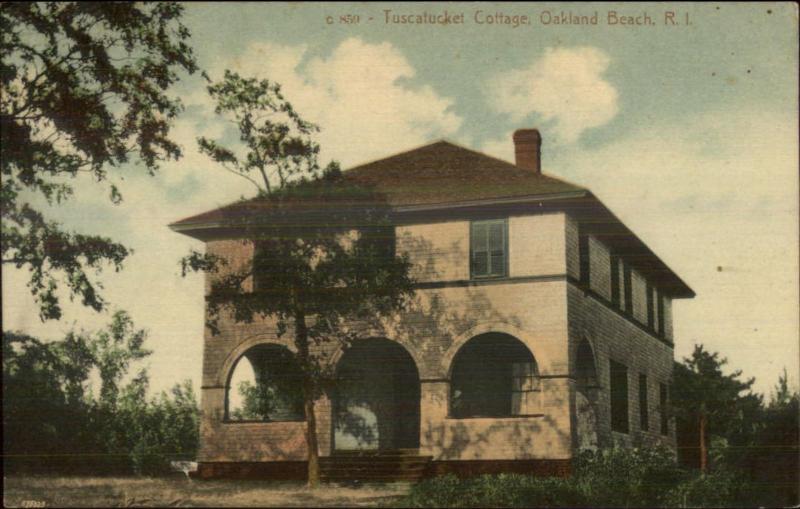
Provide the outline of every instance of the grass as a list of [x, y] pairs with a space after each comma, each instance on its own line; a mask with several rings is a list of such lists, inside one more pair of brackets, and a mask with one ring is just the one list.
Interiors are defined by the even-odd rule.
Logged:
[[191, 480], [181, 477], [151, 478], [122, 477], [16, 476], [4, 477], [4, 507], [293, 507], [382, 507], [394, 504], [408, 492], [409, 485], [405, 483], [371, 484], [348, 486], [324, 484], [316, 490], [310, 490], [301, 482], [247, 481], [235, 481], [223, 480], [205, 481]]

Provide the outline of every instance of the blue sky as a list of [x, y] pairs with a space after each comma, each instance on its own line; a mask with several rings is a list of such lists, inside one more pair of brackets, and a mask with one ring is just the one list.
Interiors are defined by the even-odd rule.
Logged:
[[[757, 378], [757, 389], [768, 393], [785, 365], [796, 385], [798, 368], [798, 282], [797, 9], [795, 4], [582, 4], [240, 4], [188, 4], [185, 16], [201, 66], [216, 80], [226, 68], [282, 83], [286, 94], [303, 116], [319, 124], [323, 158], [334, 158], [349, 166], [443, 138], [507, 159], [512, 159], [511, 131], [521, 127], [539, 127], [543, 135], [543, 170], [588, 187], [697, 291], [698, 298], [675, 304], [676, 358], [687, 355], [697, 341], [729, 358], [730, 366]], [[181, 279], [177, 261], [188, 249], [202, 244], [169, 231], [166, 224], [253, 193], [248, 184], [216, 167], [196, 150], [196, 136], [234, 138], [229, 125], [215, 116], [200, 77], [187, 77], [177, 88], [187, 107], [172, 132], [186, 152], [181, 162], [167, 164], [155, 178], [134, 167], [113, 174], [126, 200], [113, 207], [93, 183], [78, 181], [76, 200], [50, 213], [74, 229], [108, 235], [135, 248], [122, 273], [103, 275], [107, 298], [115, 307], [129, 310], [137, 324], [150, 330], [148, 346], [155, 351], [150, 362], [154, 388], [161, 389], [188, 377], [199, 387], [202, 345], [202, 280], [198, 276]], [[71, 305], [63, 321], [41, 324], [24, 287], [24, 274], [3, 268], [4, 327], [56, 338], [74, 325], [94, 330], [109, 318]], [[400, 13], [464, 13], [464, 25], [420, 26], [384, 24], [384, 8]], [[475, 11], [529, 16], [532, 24], [516, 27], [475, 24]], [[544, 12], [599, 16], [598, 26], [542, 25]], [[621, 27], [604, 23], [609, 9], [630, 16], [649, 14], [655, 25]], [[672, 26], [662, 23], [665, 10], [690, 19], [691, 25]], [[359, 25], [327, 24], [345, 13], [361, 15]]]

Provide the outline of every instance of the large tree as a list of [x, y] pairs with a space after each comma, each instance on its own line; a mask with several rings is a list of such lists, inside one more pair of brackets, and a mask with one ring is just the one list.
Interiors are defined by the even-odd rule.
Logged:
[[673, 404], [678, 418], [679, 445], [683, 451], [697, 451], [697, 463], [702, 472], [706, 472], [709, 464], [709, 445], [711, 436], [746, 443], [757, 429], [762, 402], [760, 397], [750, 391], [755, 379], [741, 380], [742, 371], [738, 370], [728, 374], [723, 373], [723, 368], [727, 361], [716, 352], [712, 353], [705, 350], [702, 345], [696, 345], [690, 357], [684, 358], [682, 363], [675, 362], [673, 389]]
[[[234, 119], [243, 145], [232, 150], [213, 140], [199, 139], [201, 149], [232, 172], [253, 182], [259, 196], [250, 204], [262, 211], [255, 222], [238, 224], [242, 237], [255, 244], [254, 261], [241, 269], [227, 267], [214, 277], [207, 299], [208, 324], [216, 333], [221, 319], [248, 323], [259, 317], [275, 321], [279, 335], [291, 334], [303, 377], [302, 392], [306, 422], [309, 486], [319, 484], [319, 473], [315, 403], [332, 379], [333, 367], [327, 363], [325, 348], [337, 343], [345, 347], [360, 335], [359, 325], [372, 324], [400, 309], [412, 292], [408, 258], [396, 256], [388, 208], [380, 195], [363, 187], [350, 185], [333, 162], [320, 174], [317, 158], [320, 149], [311, 137], [317, 128], [301, 118], [282, 94], [279, 86], [266, 80], [245, 79], [228, 72], [222, 81], [208, 88], [218, 103], [217, 111]], [[221, 259], [195, 252], [184, 260], [184, 269], [220, 270]]]
[[[41, 320], [61, 317], [58, 289], [62, 275], [71, 296], [97, 311], [106, 305], [90, 273], [110, 264], [118, 271], [130, 250], [108, 238], [68, 231], [56, 221], [48, 220], [42, 212], [42, 203], [57, 204], [73, 195], [70, 179], [85, 173], [97, 182], [106, 182], [109, 169], [136, 163], [152, 174], [163, 160], [178, 158], [181, 150], [168, 136], [169, 127], [181, 109], [180, 100], [167, 92], [179, 78], [179, 72], [193, 73], [198, 69], [191, 49], [187, 44], [189, 30], [181, 23], [182, 5], [170, 2], [142, 3], [116, 2], [8, 2], [0, 5], [0, 88], [0, 134], [3, 138], [0, 151], [2, 226], [2, 263], [30, 271], [29, 287], [39, 307]], [[108, 185], [109, 199], [116, 204], [122, 199], [117, 187]]]

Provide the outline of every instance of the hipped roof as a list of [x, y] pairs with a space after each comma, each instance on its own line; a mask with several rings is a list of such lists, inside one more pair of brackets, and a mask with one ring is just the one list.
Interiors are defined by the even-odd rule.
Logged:
[[[346, 170], [333, 186], [327, 185], [325, 192], [294, 192], [289, 199], [258, 198], [237, 202], [178, 221], [170, 225], [173, 230], [203, 240], [230, 235], [245, 226], [249, 228], [291, 217], [295, 222], [310, 221], [342, 209], [375, 204], [376, 200], [387, 207], [400, 221], [422, 221], [434, 214], [443, 219], [450, 217], [477, 217], [483, 214], [559, 210], [566, 210], [579, 222], [581, 233], [595, 235], [608, 244], [611, 249], [659, 284], [674, 297], [694, 297], [694, 292], [588, 190], [563, 180], [521, 168], [509, 163], [446, 141], [436, 142]], [[354, 194], [346, 191], [337, 194], [336, 189], [360, 189], [369, 191]]]

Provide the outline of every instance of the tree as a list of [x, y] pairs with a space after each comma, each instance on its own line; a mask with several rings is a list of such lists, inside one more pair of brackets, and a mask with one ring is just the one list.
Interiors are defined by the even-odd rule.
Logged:
[[[10, 469], [31, 468], [36, 470], [84, 471], [94, 473], [116, 471], [123, 473], [154, 473], [164, 471], [170, 458], [193, 456], [197, 446], [199, 411], [190, 382], [175, 385], [169, 394], [163, 393], [154, 398], [147, 398], [148, 376], [144, 369], [126, 383], [122, 383], [132, 366], [151, 353], [142, 347], [146, 332], [136, 329], [127, 313], [116, 312], [107, 328], [96, 332], [70, 331], [63, 340], [44, 342], [29, 336], [11, 332], [3, 333], [3, 420], [4, 466]], [[101, 387], [98, 396], [93, 395], [90, 386], [90, 373], [96, 369], [100, 374]]]
[[[320, 175], [317, 160], [319, 146], [309, 137], [317, 128], [302, 120], [280, 93], [280, 86], [266, 81], [243, 79], [234, 73], [226, 73], [224, 80], [208, 89], [218, 102], [217, 111], [233, 113], [246, 150], [244, 157], [234, 157], [233, 151], [209, 140], [199, 139], [201, 149], [233, 172], [254, 182], [258, 189], [258, 198], [253, 201], [263, 212], [258, 223], [241, 225], [243, 238], [255, 244], [253, 264], [240, 270], [228, 268], [213, 279], [207, 299], [208, 325], [216, 334], [220, 317], [247, 323], [258, 317], [274, 319], [279, 336], [291, 332], [303, 378], [302, 389], [307, 428], [308, 478], [310, 487], [318, 484], [320, 478], [316, 432], [315, 400], [326, 390], [333, 368], [326, 363], [325, 345], [348, 344], [358, 336], [357, 324], [385, 317], [402, 307], [412, 290], [408, 259], [394, 254], [394, 239], [385, 200], [370, 189], [349, 184], [334, 162]], [[183, 260], [184, 270], [220, 271], [222, 261], [212, 256], [193, 253]], [[250, 177], [253, 172], [260, 178], [260, 183]]]
[[702, 472], [708, 471], [708, 444], [711, 435], [728, 438], [745, 433], [743, 428], [757, 426], [759, 411], [761, 407], [761, 398], [753, 393], [741, 394], [750, 389], [754, 382], [752, 378], [745, 381], [739, 379], [742, 373], [740, 369], [728, 375], [723, 374], [722, 367], [728, 362], [717, 353], [709, 353], [700, 345], [696, 345], [692, 355], [681, 363], [675, 362], [673, 390], [673, 405], [677, 413], [679, 433], [679, 445], [693, 447], [692, 441], [696, 439], [699, 457], [699, 466]]
[[[58, 319], [62, 313], [57, 291], [62, 274], [71, 297], [79, 297], [83, 305], [100, 311], [106, 305], [89, 273], [110, 264], [117, 271], [131, 251], [106, 237], [69, 232], [60, 223], [46, 219], [40, 208], [42, 203], [57, 205], [73, 195], [70, 179], [85, 173], [98, 182], [106, 182], [108, 169], [139, 162], [152, 175], [161, 161], [180, 157], [180, 148], [167, 137], [170, 125], [181, 110], [181, 101], [166, 92], [178, 79], [178, 71], [195, 72], [197, 68], [191, 48], [185, 43], [191, 34], [180, 21], [183, 9], [178, 3], [74, 2], [11, 2], [0, 5], [0, 87], [0, 134], [2, 141], [0, 152], [2, 227], [2, 264], [30, 271], [29, 287], [37, 303], [41, 320]], [[110, 200], [117, 204], [123, 198], [115, 185], [109, 185]]]
[[208, 87], [209, 94], [216, 102], [215, 112], [234, 123], [239, 132], [239, 139], [247, 153], [238, 157], [235, 151], [216, 141], [203, 137], [198, 138], [199, 149], [226, 170], [248, 181], [256, 187], [259, 197], [284, 189], [292, 180], [318, 176], [320, 168], [317, 162], [319, 147], [310, 136], [319, 130], [316, 126], [302, 119], [283, 95], [279, 84], [265, 80], [243, 78], [237, 73], [226, 70], [222, 81]]

